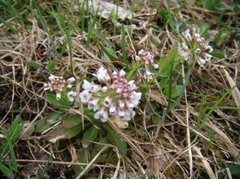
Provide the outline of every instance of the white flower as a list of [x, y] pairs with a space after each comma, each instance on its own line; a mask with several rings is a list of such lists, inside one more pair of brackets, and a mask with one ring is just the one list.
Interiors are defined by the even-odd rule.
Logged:
[[99, 119], [103, 122], [106, 122], [108, 119], [108, 114], [103, 107], [102, 109], [101, 107], [101, 110], [95, 113], [94, 117], [97, 119]]
[[102, 92], [107, 92], [108, 89], [107, 86], [105, 86], [102, 88]]
[[109, 118], [108, 113], [107, 111], [104, 111], [101, 118], [99, 119], [103, 122], [106, 122], [108, 119]]
[[56, 98], [58, 101], [61, 97], [61, 92], [56, 92]]
[[137, 55], [136, 54], [135, 59], [136, 61], [140, 61], [142, 59]]
[[123, 118], [124, 121], [129, 121], [130, 120], [132, 116], [131, 115], [131, 111], [125, 111]]
[[50, 82], [51, 81], [55, 79], [56, 77], [57, 79], [57, 77], [51, 74], [49, 77]]
[[73, 77], [70, 77], [67, 81], [69, 83], [73, 83], [77, 80]]
[[157, 64], [153, 64], [153, 67], [156, 69], [160, 68], [159, 67], [159, 65]]
[[152, 73], [148, 70], [146, 70], [144, 76], [142, 76], [146, 79], [151, 80], [153, 77]]
[[124, 110], [119, 110], [118, 113], [119, 117], [122, 118], [123, 118], [125, 114]]
[[138, 105], [139, 101], [140, 101], [141, 97], [142, 94], [140, 92], [136, 92], [134, 90], [131, 97], [132, 101], [131, 101], [134, 106]]
[[201, 67], [202, 66], [206, 63], [206, 60], [199, 57], [198, 59], [198, 63]]
[[[201, 37], [201, 35], [197, 33], [193, 33], [193, 35], [192, 36], [189, 29], [184, 32], [183, 33], [184, 39], [185, 37], [184, 42], [182, 42], [178, 49], [179, 55], [181, 56], [187, 61], [191, 59], [195, 59], [193, 57], [191, 58], [192, 55], [196, 55], [194, 56], [200, 66], [204, 66], [207, 62], [211, 60], [212, 56], [210, 53], [214, 50], [213, 49], [206, 41], [205, 38]], [[191, 47], [194, 46], [194, 49]]]
[[190, 30], [188, 28], [184, 33], [183, 31], [183, 36], [189, 41], [193, 40], [192, 39], [192, 35], [190, 34]]
[[100, 67], [95, 76], [97, 77], [100, 82], [106, 82], [110, 80], [110, 76], [108, 75], [107, 71], [104, 67]]
[[207, 48], [209, 52], [209, 53], [213, 52], [213, 50], [212, 46], [208, 45]]
[[44, 88], [45, 92], [46, 90], [50, 90], [51, 88], [50, 83], [44, 83]]
[[121, 78], [122, 77], [125, 76], [126, 72], [124, 70], [120, 70], [119, 74]]
[[91, 98], [91, 94], [89, 90], [85, 90], [79, 94], [79, 96], [82, 102], [84, 103], [88, 103]]
[[102, 87], [101, 89], [101, 86], [94, 84], [92, 87], [92, 92], [96, 92], [101, 91]]
[[136, 88], [135, 82], [136, 81], [132, 80], [128, 82], [128, 84], [131, 90], [135, 90]]
[[141, 55], [139, 56], [143, 55], [144, 51], [142, 48], [138, 53], [138, 55]]
[[73, 98], [77, 96], [77, 93], [73, 91], [69, 91], [67, 94], [67, 96], [70, 102], [71, 100], [71, 102], [74, 101], [75, 98]]
[[120, 100], [118, 103], [120, 108], [123, 109], [125, 107], [125, 103], [124, 102]]
[[83, 89], [87, 90], [91, 90], [92, 86], [92, 84], [86, 80], [84, 79], [83, 83], [83, 87], [82, 85]]
[[210, 61], [212, 57], [213, 56], [209, 54], [205, 54], [205, 59], [206, 61]]
[[110, 106], [109, 111], [110, 115], [116, 115], [117, 111], [116, 112], [116, 107], [115, 103], [112, 103]]
[[111, 104], [112, 99], [108, 96], [104, 99], [104, 105], [105, 107], [109, 107]]
[[95, 111], [99, 109], [99, 104], [98, 106], [99, 98], [95, 98], [91, 100], [90, 100], [88, 104], [88, 108], [93, 109]]

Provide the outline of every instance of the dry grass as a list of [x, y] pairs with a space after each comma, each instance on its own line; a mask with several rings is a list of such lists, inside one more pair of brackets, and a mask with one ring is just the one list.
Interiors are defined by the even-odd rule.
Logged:
[[[37, 135], [33, 132], [35, 123], [51, 111], [57, 110], [46, 102], [43, 87], [43, 83], [47, 81], [48, 73], [71, 76], [71, 70], [73, 66], [73, 75], [78, 79], [77, 90], [80, 91], [82, 79], [90, 75], [100, 66], [106, 66], [109, 71], [124, 68], [124, 62], [121, 55], [114, 61], [104, 61], [101, 49], [95, 41], [91, 41], [89, 47], [84, 46], [89, 41], [87, 32], [77, 28], [71, 33], [72, 53], [72, 65], [69, 60], [70, 56], [68, 46], [63, 44], [67, 37], [58, 32], [58, 26], [50, 26], [56, 29], [56, 34], [49, 34], [33, 14], [30, 14], [23, 24], [18, 22], [13, 18], [0, 26], [0, 94], [1, 98], [0, 113], [0, 135], [7, 129], [17, 114], [21, 115], [24, 125], [22, 136], [15, 145], [16, 160], [20, 166], [16, 178], [25, 178], [37, 176], [41, 178], [81, 178], [104, 178], [108, 177], [119, 178], [143, 178], [148, 176], [154, 178], [218, 178], [221, 171], [225, 170], [229, 164], [234, 163], [240, 165], [240, 140], [239, 136], [240, 126], [239, 120], [240, 96], [239, 87], [240, 77], [239, 28], [236, 32], [236, 38], [230, 36], [225, 44], [219, 47], [226, 55], [220, 59], [216, 57], [203, 68], [197, 66], [193, 69], [189, 80], [189, 84], [175, 109], [168, 110], [169, 101], [162, 91], [157, 80], [155, 80], [153, 87], [149, 88], [143, 98], [137, 115], [133, 121], [129, 123], [127, 128], [120, 126], [113, 122], [108, 123], [115, 130], [128, 145], [128, 151], [126, 156], [122, 156], [114, 145], [95, 142], [96, 146], [105, 146], [87, 163], [77, 161], [79, 155], [90, 155], [91, 147], [85, 148], [81, 147], [81, 135], [70, 139], [63, 139], [51, 144], [48, 140], [50, 134]], [[133, 22], [137, 27], [126, 31], [126, 42], [127, 60], [131, 63], [136, 52], [142, 48], [147, 49], [159, 57], [168, 53], [179, 39], [179, 35], [170, 25], [166, 25], [162, 18], [147, 2], [140, 6], [134, 7], [138, 10]], [[207, 21], [211, 27], [208, 34], [218, 34], [217, 14], [221, 12], [202, 9], [193, 5], [188, 8], [179, 9], [173, 18], [183, 20], [189, 27], [197, 21], [197, 25]], [[121, 33], [114, 34], [113, 24], [111, 20], [101, 19], [102, 27], [105, 31], [106, 39], [110, 40], [116, 47], [117, 51], [121, 52]], [[69, 111], [80, 116], [84, 119], [83, 110], [84, 106], [78, 101]], [[227, 11], [224, 15], [230, 18], [229, 22], [231, 26], [236, 17], [232, 11]], [[113, 149], [113, 158], [101, 162], [101, 158], [106, 158], [108, 149]], [[55, 61], [56, 67], [53, 71], [49, 71], [47, 64], [51, 59]], [[162, 4], [174, 11], [181, 5], [175, 2], [169, 7], [166, 3]], [[185, 79], [185, 69], [181, 67], [178, 73], [180, 79]], [[83, 171], [74, 174], [76, 166], [83, 166]], [[49, 4], [42, 2], [41, 7], [50, 8]], [[12, 32], [10, 26], [19, 28], [17, 32]], [[78, 17], [79, 13], [75, 8], [74, 16]], [[159, 45], [154, 45], [151, 40], [152, 38]], [[154, 118], [158, 119], [157, 123], [152, 122]], [[123, 2], [126, 7], [133, 6]], [[231, 177], [229, 173], [227, 177]]]

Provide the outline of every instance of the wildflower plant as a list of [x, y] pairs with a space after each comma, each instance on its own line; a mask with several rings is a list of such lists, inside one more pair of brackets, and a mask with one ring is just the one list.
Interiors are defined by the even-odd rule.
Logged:
[[213, 49], [208, 43], [203, 36], [202, 38], [201, 35], [198, 33], [191, 33], [189, 29], [186, 30], [186, 31], [182, 33], [183, 37], [183, 42], [179, 45], [178, 50], [179, 54], [184, 60], [189, 61], [193, 60], [195, 58], [197, 62], [200, 66], [204, 66], [207, 62], [211, 60], [212, 56], [210, 53], [214, 50]]
[[87, 105], [89, 109], [91, 109], [95, 112], [94, 117], [104, 122], [108, 120], [110, 116], [115, 116], [124, 121], [128, 121], [136, 115], [134, 109], [138, 106], [141, 96], [141, 92], [137, 92], [137, 87], [134, 80], [127, 81], [125, 77], [126, 73], [123, 69], [119, 73], [114, 71], [110, 76], [105, 68], [102, 67], [93, 75], [97, 77], [98, 83], [91, 82], [84, 80], [82, 86], [84, 90], [79, 94], [79, 97], [82, 102]]

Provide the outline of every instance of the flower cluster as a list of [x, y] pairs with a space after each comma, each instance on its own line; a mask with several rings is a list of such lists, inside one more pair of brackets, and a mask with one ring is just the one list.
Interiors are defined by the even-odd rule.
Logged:
[[147, 79], [151, 79], [153, 78], [153, 74], [149, 71], [148, 66], [148, 65], [152, 66], [156, 69], [158, 69], [158, 64], [154, 63], [154, 56], [149, 52], [142, 49], [139, 52], [138, 50], [138, 55], [135, 56], [136, 61], [141, 62], [143, 62], [144, 67], [143, 67], [139, 70], [142, 71], [143, 75], [144, 78]]
[[120, 119], [126, 121], [130, 120], [131, 118], [135, 116], [134, 108], [138, 105], [141, 97], [141, 93], [135, 91], [137, 88], [133, 80], [127, 81], [125, 77], [125, 71], [122, 70], [118, 73], [114, 71], [110, 76], [105, 68], [101, 67], [96, 73], [95, 75], [100, 83], [101, 84], [95, 84], [94, 82], [90, 82], [84, 79], [82, 86], [84, 90], [79, 94], [80, 99], [83, 103], [87, 104], [89, 109], [92, 109], [95, 113], [94, 117], [101, 120], [102, 122], [106, 122], [110, 116], [116, 116]]
[[154, 61], [154, 56], [149, 52], [142, 49], [138, 52], [138, 56], [137, 54], [135, 58], [137, 62], [138, 61], [144, 61], [146, 65], [151, 65], [155, 68], [157, 69], [158, 68], [158, 64], [155, 64]]
[[208, 44], [204, 38], [199, 35], [201, 34], [195, 33], [191, 34], [189, 29], [187, 29], [184, 33], [183, 31], [184, 42], [181, 43], [178, 48], [179, 54], [181, 56], [187, 61], [192, 58], [191, 57], [192, 54], [196, 54], [197, 61], [200, 66], [202, 66], [212, 59], [212, 55], [208, 53], [211, 53], [213, 50], [213, 48]]
[[46, 83], [44, 83], [44, 90], [50, 90], [52, 92], [54, 91], [56, 94], [56, 98], [58, 101], [61, 97], [63, 91], [66, 91], [67, 93], [68, 98], [70, 101], [74, 101], [74, 97], [78, 96], [76, 95], [78, 94], [74, 91], [72, 91], [73, 83], [75, 82], [75, 78], [73, 77], [72, 77], [66, 80], [61, 76], [60, 77], [58, 76], [50, 75], [49, 78], [50, 82]]

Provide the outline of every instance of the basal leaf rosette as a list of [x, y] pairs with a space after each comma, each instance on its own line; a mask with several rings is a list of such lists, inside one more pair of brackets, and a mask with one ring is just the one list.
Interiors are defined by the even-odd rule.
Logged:
[[141, 96], [141, 92], [136, 92], [137, 88], [134, 80], [128, 81], [126, 80], [125, 75], [126, 74], [124, 70], [121, 70], [119, 73], [115, 71], [110, 75], [108, 73], [106, 69], [101, 66], [94, 76], [96, 76], [99, 83], [90, 82], [84, 79], [82, 87], [83, 91], [79, 95], [80, 100], [85, 104], [86, 104], [88, 108], [93, 110], [95, 112], [94, 117], [104, 122], [108, 120], [110, 116], [115, 116], [124, 121], [128, 121], [136, 115], [134, 109], [138, 106]]

